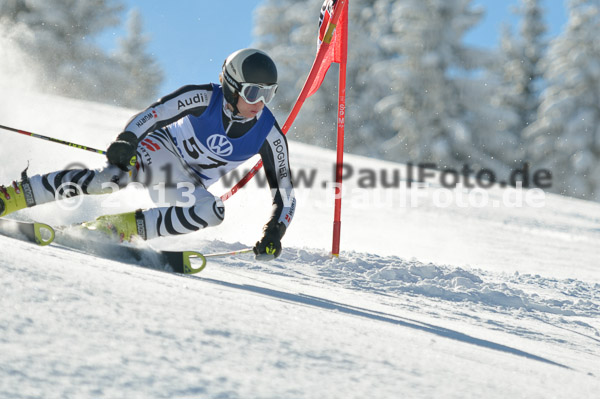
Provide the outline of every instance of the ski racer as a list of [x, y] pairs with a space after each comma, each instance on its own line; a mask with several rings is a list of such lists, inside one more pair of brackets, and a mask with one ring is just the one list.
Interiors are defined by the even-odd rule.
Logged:
[[[120, 214], [103, 216], [81, 225], [88, 229], [102, 231], [121, 241], [129, 241], [135, 236], [147, 240], [162, 236], [169, 236], [189, 233], [220, 224], [224, 218], [224, 206], [221, 200], [208, 191], [209, 186], [256, 154], [261, 156], [272, 195], [273, 205], [272, 215], [264, 227], [262, 237], [253, 248], [257, 256], [272, 255], [277, 258], [281, 252], [281, 240], [294, 215], [295, 201], [290, 171], [287, 141], [267, 105], [274, 98], [277, 88], [277, 69], [271, 58], [264, 52], [254, 49], [241, 49], [226, 57], [220, 76], [221, 84], [187, 85], [162, 98], [131, 119], [106, 152], [108, 162], [106, 166], [97, 170], [81, 169], [63, 170], [47, 174], [28, 177], [25, 170], [20, 181], [8, 186], [0, 186], [0, 217], [25, 208], [81, 194], [107, 194], [132, 182], [138, 182], [147, 187], [157, 207]], [[150, 187], [164, 183], [164, 192], [159, 194]]]

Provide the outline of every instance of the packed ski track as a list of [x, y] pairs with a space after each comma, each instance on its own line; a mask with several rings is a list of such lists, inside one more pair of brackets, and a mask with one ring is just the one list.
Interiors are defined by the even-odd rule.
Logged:
[[[297, 214], [283, 241], [283, 256], [271, 262], [256, 262], [250, 254], [209, 259], [206, 269], [197, 275], [177, 275], [147, 261], [105, 259], [58, 245], [42, 247], [0, 235], [0, 284], [0, 398], [360, 398], [421, 398], [510, 397], [537, 398], [596, 397], [600, 386], [600, 204], [546, 194], [543, 207], [434, 205], [434, 190], [439, 187], [435, 175], [418, 189], [418, 205], [402, 204], [414, 191], [377, 187], [360, 189], [356, 174], [345, 183], [341, 257], [329, 257], [333, 200], [325, 182], [332, 178], [333, 152], [294, 142], [290, 143], [292, 168], [314, 173], [318, 177], [311, 188], [299, 186]], [[0, 111], [4, 124], [98, 147], [106, 146], [134, 111], [55, 97], [20, 93]], [[252, 183], [226, 202], [226, 221], [216, 228], [180, 237], [170, 237], [146, 244], [158, 249], [199, 250], [205, 253], [239, 250], [253, 245], [270, 213], [270, 192]], [[29, 161], [29, 174], [51, 171], [79, 162], [91, 168], [103, 163], [103, 157], [25, 137], [2, 135], [0, 157], [6, 161], [0, 173], [4, 185], [18, 177]], [[152, 205], [140, 190], [131, 188], [107, 198], [86, 198], [71, 210], [54, 203], [25, 211], [15, 217], [57, 225], [88, 220], [99, 215]], [[405, 177], [407, 166], [349, 155], [345, 158], [357, 174], [359, 170], [397, 171]], [[491, 201], [503, 199], [508, 189], [487, 189]], [[210, 190], [219, 195], [227, 187], [215, 185]]]

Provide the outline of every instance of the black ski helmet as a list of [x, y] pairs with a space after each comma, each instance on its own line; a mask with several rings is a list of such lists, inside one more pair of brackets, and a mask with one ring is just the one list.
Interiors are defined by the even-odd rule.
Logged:
[[237, 97], [236, 93], [240, 91], [242, 83], [256, 83], [270, 85], [277, 83], [277, 70], [274, 62], [264, 51], [248, 48], [236, 51], [227, 57], [223, 64], [222, 71], [222, 87], [225, 99], [234, 109], [237, 113]]

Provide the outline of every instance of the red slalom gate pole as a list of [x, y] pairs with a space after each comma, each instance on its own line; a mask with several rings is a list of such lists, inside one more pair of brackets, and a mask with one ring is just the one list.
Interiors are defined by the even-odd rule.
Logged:
[[[343, 166], [344, 142], [346, 107], [346, 75], [347, 53], [347, 37], [341, 38], [341, 60], [339, 68], [338, 91], [337, 147], [336, 170], [335, 199], [333, 229], [332, 256], [339, 257], [340, 250], [341, 230], [341, 216], [342, 194]], [[345, 3], [343, 8], [346, 15], [343, 23], [345, 25], [342, 31], [347, 34], [348, 14], [348, 7]]]

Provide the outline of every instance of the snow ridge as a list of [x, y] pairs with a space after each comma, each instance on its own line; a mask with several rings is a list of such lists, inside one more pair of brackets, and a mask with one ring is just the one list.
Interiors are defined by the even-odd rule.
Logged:
[[[395, 256], [380, 256], [372, 254], [353, 252], [344, 253], [343, 258], [332, 258], [318, 250], [304, 249], [286, 249], [280, 259], [268, 264], [255, 264], [234, 259], [223, 260], [222, 264], [237, 268], [261, 269], [266, 272], [292, 277], [302, 274], [307, 278], [320, 280], [324, 284], [335, 283], [337, 286], [369, 293], [398, 297], [408, 296], [412, 297], [419, 296], [431, 299], [453, 302], [478, 304], [499, 311], [520, 311], [563, 316], [596, 317], [600, 316], [600, 283], [589, 283], [576, 279], [559, 279], [543, 277], [539, 275], [495, 273], [478, 269], [469, 269], [403, 259]], [[225, 245], [217, 243], [218, 248], [236, 249], [237, 245]]]
[[319, 251], [302, 249], [303, 250], [290, 250], [282, 256], [282, 261], [288, 263], [314, 269], [320, 277], [344, 287], [374, 293], [383, 293], [396, 296], [408, 295], [417, 295], [455, 302], [469, 302], [506, 309], [532, 311], [568, 316], [597, 317], [600, 313], [600, 284], [591, 284], [575, 279], [558, 279], [546, 278], [538, 275], [522, 274], [507, 275], [478, 270], [467, 270], [463, 268], [423, 263], [416, 260], [405, 260], [399, 257], [391, 256], [386, 257], [363, 253], [349, 252], [341, 259], [320, 255]]

